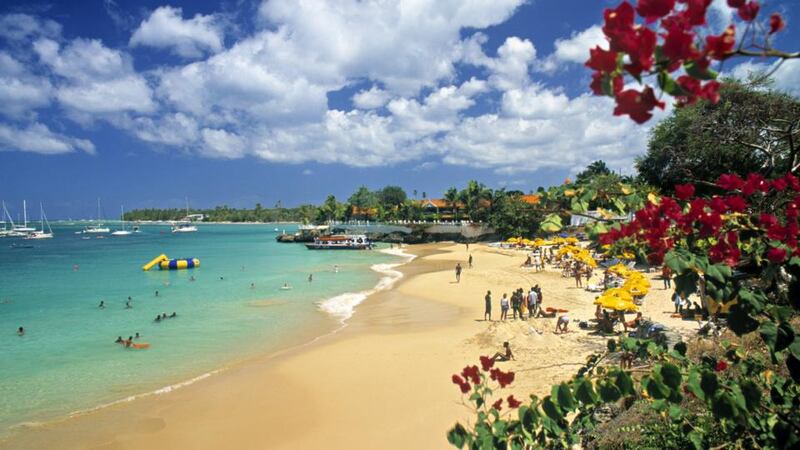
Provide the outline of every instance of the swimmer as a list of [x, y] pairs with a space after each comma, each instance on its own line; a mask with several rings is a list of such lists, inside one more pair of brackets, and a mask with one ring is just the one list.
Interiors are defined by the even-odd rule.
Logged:
[[159, 296], [159, 292], [157, 289], [155, 292], [155, 297], [158, 297]]
[[140, 334], [137, 332], [135, 335], [134, 339], [138, 339], [140, 338]]
[[219, 279], [221, 280], [225, 280], [224, 279], [221, 275]]
[[161, 317], [162, 319], [163, 320], [168, 318], [166, 313], [164, 313], [166, 312], [162, 313]]
[[338, 273], [339, 271], [339, 267], [338, 265], [334, 265], [334, 273]]
[[131, 301], [129, 299], [126, 303], [125, 308], [126, 309], [132, 309]]
[[251, 283], [250, 286], [251, 289], [254, 289], [255, 288], [255, 284], [253, 283]]
[[72, 268], [73, 272], [75, 272], [79, 271], [79, 265], [77, 264], [73, 264]]
[[120, 344], [124, 342], [123, 338], [121, 336], [117, 336], [119, 337], [113, 342], [119, 344]]
[[101, 300], [100, 304], [99, 302], [98, 308], [102, 309], [106, 308], [105, 307], [104, 301]]
[[169, 287], [170, 286], [170, 282], [168, 281], [166, 281], [162, 283], [165, 287]]
[[291, 288], [291, 286], [287, 284], [289, 283], [284, 283], [284, 285], [280, 288], [283, 290], [290, 290]]
[[308, 282], [312, 282], [313, 280], [313, 274], [309, 274], [308, 278]]
[[161, 316], [159, 315], [158, 314], [154, 320], [154, 322], [160, 322], [161, 320]]
[[176, 318], [177, 316], [176, 312], [174, 312], [168, 317], [172, 318]]
[[20, 326], [17, 331], [17, 335], [20, 336], [24, 336], [25, 332], [23, 327], [21, 326]]
[[132, 345], [133, 337], [131, 336], [130, 335], [128, 339], [123, 341], [123, 345], [127, 348], [131, 346]]

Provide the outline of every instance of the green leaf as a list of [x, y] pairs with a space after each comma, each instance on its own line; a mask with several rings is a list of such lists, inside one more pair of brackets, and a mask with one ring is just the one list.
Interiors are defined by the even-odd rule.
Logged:
[[584, 200], [581, 198], [575, 197], [571, 199], [571, 208], [574, 212], [581, 213], [585, 213], [589, 208], [589, 202]]
[[634, 387], [632, 379], [628, 373], [623, 371], [618, 371], [616, 377], [615, 384], [620, 391], [622, 395], [634, 395], [635, 393]]
[[688, 435], [689, 439], [692, 443], [695, 449], [696, 450], [704, 450], [703, 441], [703, 437], [701, 433], [693, 429]]
[[660, 368], [660, 373], [662, 377], [665, 384], [674, 390], [678, 388], [681, 382], [682, 376], [679, 368], [673, 364], [669, 363], [664, 363]]
[[615, 385], [611, 383], [606, 380], [602, 380], [598, 385], [598, 389], [601, 399], [606, 403], [618, 401], [621, 395], [619, 388]]
[[557, 392], [557, 399], [559, 407], [563, 411], [570, 411], [574, 410], [576, 406], [574, 398], [572, 393], [568, 385], [562, 382], [558, 387]]
[[681, 341], [675, 344], [673, 348], [676, 352], [682, 356], [685, 356], [687, 351], [687, 345], [685, 342]]
[[596, 403], [598, 398], [593, 388], [592, 383], [584, 378], [581, 378], [575, 381], [575, 395], [576, 399], [585, 405], [590, 405]]
[[748, 333], [754, 331], [759, 328], [759, 322], [753, 318], [743, 306], [737, 303], [731, 307], [728, 317], [728, 325], [730, 329], [740, 336]]
[[467, 432], [462, 425], [457, 423], [447, 434], [448, 442], [457, 448], [462, 448], [466, 442], [467, 438]]
[[665, 71], [661, 71], [658, 75], [658, 80], [659, 86], [661, 90], [673, 96], [683, 96], [687, 94], [673, 78]]
[[762, 394], [761, 389], [753, 381], [745, 380], [740, 383], [741, 391], [745, 400], [747, 410], [752, 413], [756, 412], [760, 410], [760, 402]]
[[684, 68], [689, 76], [702, 80], [709, 80], [716, 79], [717, 75], [718, 75], [716, 71], [709, 69], [701, 69], [693, 60], [684, 64]]
[[561, 218], [558, 214], [553, 213], [546, 216], [543, 221], [540, 225], [540, 229], [545, 232], [557, 232], [561, 230], [563, 226]]
[[759, 332], [764, 342], [765, 342], [772, 352], [776, 351], [776, 346], [778, 338], [778, 328], [773, 322], [769, 321], [765, 321], [760, 324], [759, 328]]
[[784, 322], [779, 325], [777, 334], [777, 338], [775, 346], [775, 351], [778, 352], [783, 350], [789, 347], [793, 343], [795, 339], [795, 335], [793, 327], [787, 322]]
[[688, 389], [696, 396], [701, 400], [705, 400], [706, 398], [704, 390], [701, 386], [701, 376], [697, 369], [693, 369], [689, 374], [687, 385]]
[[725, 283], [725, 278], [719, 269], [718, 265], [709, 265], [706, 269], [705, 273], [706, 277], [710, 277], [712, 279], [721, 283]]
[[685, 410], [679, 406], [671, 405], [669, 408], [669, 416], [673, 421], [677, 421], [681, 419], [684, 415], [685, 414]]
[[664, 258], [664, 262], [673, 272], [677, 274], [681, 274], [689, 269], [689, 265], [677, 252], [673, 251], [668, 251]]
[[669, 388], [660, 380], [660, 376], [657, 372], [653, 372], [651, 376], [643, 380], [643, 385], [645, 385], [645, 388], [649, 395], [654, 399], [663, 399], [668, 398], [671, 392]]
[[701, 388], [707, 398], [712, 398], [716, 392], [719, 387], [718, 379], [715, 373], [708, 371], [703, 371], [701, 376], [700, 385]]
[[720, 392], [712, 399], [712, 411], [717, 418], [734, 419], [738, 414], [736, 403], [732, 395], [725, 392]]
[[563, 419], [563, 415], [556, 405], [552, 400], [550, 396], [548, 396], [543, 399], [542, 404], [542, 408], [546, 415], [550, 418], [555, 421], [559, 421]]

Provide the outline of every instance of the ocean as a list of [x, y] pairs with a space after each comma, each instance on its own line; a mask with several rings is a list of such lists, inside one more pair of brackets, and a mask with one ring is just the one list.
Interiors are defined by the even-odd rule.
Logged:
[[[21, 424], [40, 422], [149, 394], [163, 393], [248, 358], [297, 344], [339, 328], [371, 291], [389, 286], [401, 275], [392, 268], [407, 259], [390, 251], [310, 251], [300, 244], [280, 244], [274, 241], [278, 231], [295, 232], [294, 225], [199, 225], [198, 233], [172, 234], [166, 225], [145, 225], [136, 235], [98, 239], [94, 236], [74, 234], [81, 226], [54, 223], [55, 239], [30, 241], [0, 237], [0, 437]], [[162, 253], [172, 258], [199, 258], [201, 267], [187, 270], [143, 272], [141, 266]], [[119, 335], [126, 339], [138, 332], [141, 337], [134, 342], [151, 344], [149, 349], [135, 350], [113, 343]], [[156, 315], [175, 312], [177, 317], [155, 322]], [[11, 248], [10, 244], [32, 244], [35, 248]], [[15, 333], [21, 325], [26, 330], [22, 338]], [[132, 308], [125, 308], [130, 295]], [[106, 308], [97, 307], [102, 300]]]

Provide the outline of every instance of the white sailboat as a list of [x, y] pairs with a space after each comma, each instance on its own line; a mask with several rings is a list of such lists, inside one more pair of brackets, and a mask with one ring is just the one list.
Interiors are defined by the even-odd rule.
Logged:
[[97, 215], [97, 223], [94, 225], [89, 225], [85, 227], [82, 233], [91, 234], [97, 234], [110, 233], [110, 227], [104, 227], [102, 221], [101, 208], [100, 204], [100, 200], [98, 197], [97, 204], [98, 208]]
[[27, 213], [27, 209], [26, 200], [23, 200], [23, 225], [16, 225], [11, 228], [19, 237], [19, 233], [26, 234], [33, 231], [37, 231], [33, 228], [28, 226]]
[[[44, 212], [42, 204], [40, 203], [41, 230], [35, 230], [29, 233], [24, 239], [49, 239], [54, 237], [52, 230]], [[47, 232], [45, 232], [45, 223], [47, 226]]]
[[122, 229], [114, 231], [110, 234], [113, 236], [127, 236], [132, 234], [132, 231], [126, 230], [125, 227], [124, 212], [124, 208], [125, 207], [121, 206], [121, 214], [120, 219], [122, 222]]
[[177, 223], [171, 229], [172, 233], [184, 233], [197, 232], [198, 228], [192, 224], [189, 219], [188, 196], [186, 199], [186, 217], [184, 220]]

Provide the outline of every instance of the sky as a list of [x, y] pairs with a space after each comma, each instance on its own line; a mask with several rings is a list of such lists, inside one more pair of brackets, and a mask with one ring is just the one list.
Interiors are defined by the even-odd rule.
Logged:
[[[619, 3], [605, 0], [396, 0], [251, 0], [209, 1], [92, 0], [49, 2], [5, 0], [0, 7], [0, 195], [16, 218], [25, 198], [34, 217], [42, 201], [50, 218], [88, 218], [96, 216], [97, 197], [102, 199], [104, 217], [114, 217], [121, 208], [182, 207], [187, 197], [192, 207], [319, 203], [331, 192], [343, 201], [362, 184], [374, 189], [391, 184], [401, 185], [410, 195], [438, 197], [450, 186], [462, 187], [472, 178], [492, 187], [526, 191], [559, 183], [598, 158], [618, 172], [632, 173], [634, 157], [645, 152], [649, 130], [670, 108], [641, 127], [625, 117], [612, 117], [613, 100], [588, 93], [590, 73], [583, 65], [590, 47], [604, 44], [600, 27], [603, 9]], [[787, 31], [776, 38], [775, 46], [795, 51], [800, 35], [792, 20], [800, 14], [800, 1], [768, 2], [787, 20]], [[791, 61], [775, 72], [775, 88], [800, 95], [800, 64]], [[736, 19], [723, 0], [714, 0], [710, 14], [712, 31]], [[768, 68], [767, 62], [741, 61], [721, 68], [726, 75], [743, 76], [750, 70]]]

